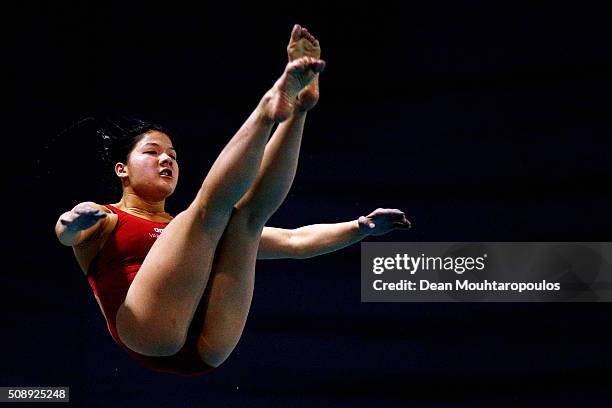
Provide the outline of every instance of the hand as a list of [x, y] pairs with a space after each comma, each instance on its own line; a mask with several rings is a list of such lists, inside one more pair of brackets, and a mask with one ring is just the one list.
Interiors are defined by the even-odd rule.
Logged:
[[383, 235], [395, 229], [407, 229], [411, 228], [411, 224], [403, 212], [397, 209], [387, 209], [379, 208], [368, 215], [359, 217], [358, 222], [360, 231], [370, 235]]
[[62, 216], [60, 219], [61, 224], [65, 226], [69, 230], [75, 232], [88, 229], [97, 223], [101, 219], [107, 217], [106, 213], [86, 203], [81, 203], [75, 207], [69, 212]]

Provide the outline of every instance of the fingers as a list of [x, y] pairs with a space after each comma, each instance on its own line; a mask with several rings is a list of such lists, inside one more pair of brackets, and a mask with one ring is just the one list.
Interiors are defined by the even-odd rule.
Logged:
[[81, 206], [76, 208], [72, 211], [73, 215], [71, 223], [77, 220], [82, 220], [87, 226], [91, 221], [96, 222], [100, 219], [104, 218], [108, 215], [97, 208], [90, 206]]
[[396, 222], [393, 224], [395, 228], [402, 229], [410, 229], [412, 226], [413, 225], [409, 222]]
[[398, 215], [399, 217], [399, 221], [395, 221], [393, 225], [397, 228], [402, 229], [410, 229], [412, 226], [411, 222], [406, 218], [404, 213], [400, 211]]
[[377, 209], [371, 213], [371, 216], [379, 215], [380, 216], [384, 216], [401, 217], [405, 216], [405, 213], [398, 209], [379, 208]]
[[105, 213], [99, 209], [99, 208], [89, 204], [85, 203], [76, 206], [73, 210], [73, 212], [80, 214], [81, 214]]
[[99, 211], [99, 209], [88, 203], [82, 203], [73, 208], [72, 212], [79, 214], [85, 214], [92, 213], [98, 211]]
[[61, 224], [66, 226], [67, 225], [72, 224], [72, 223], [74, 220], [74, 215], [68, 215], [68, 216], [61, 218], [60, 221]]
[[91, 208], [87, 208], [77, 209], [73, 212], [76, 212], [74, 213], [80, 216], [84, 216], [92, 218], [102, 218], [106, 217], [106, 213], [98, 209], [89, 207]]
[[67, 229], [73, 231], [78, 231], [87, 229], [98, 223], [99, 220], [106, 217], [107, 213], [98, 208], [86, 203], [83, 203], [78, 205], [72, 210], [63, 215], [60, 219], [60, 223]]
[[394, 210], [397, 211], [392, 214], [393, 224], [394, 228], [404, 229], [408, 229], [412, 227], [411, 222], [406, 218], [404, 213], [398, 210]]
[[100, 211], [98, 209], [91, 207], [78, 207], [74, 209], [74, 213], [83, 215], [95, 213], [96, 211]]
[[403, 229], [410, 229], [412, 226], [411, 222], [407, 219], [404, 212], [398, 209], [378, 208], [369, 215], [368, 216], [369, 220], [373, 218], [380, 219], [382, 217], [388, 221], [394, 228]]
[[60, 220], [60, 222], [64, 225], [70, 225], [74, 223], [80, 218], [84, 215], [78, 212], [80, 211], [84, 211], [86, 210], [82, 207], [80, 208], [76, 208], [62, 216]]

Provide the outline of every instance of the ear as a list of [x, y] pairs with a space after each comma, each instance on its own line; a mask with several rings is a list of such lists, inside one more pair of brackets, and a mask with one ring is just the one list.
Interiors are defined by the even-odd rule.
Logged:
[[128, 177], [128, 169], [126, 165], [120, 162], [118, 162], [115, 166], [115, 172], [117, 175], [118, 176], [123, 179]]

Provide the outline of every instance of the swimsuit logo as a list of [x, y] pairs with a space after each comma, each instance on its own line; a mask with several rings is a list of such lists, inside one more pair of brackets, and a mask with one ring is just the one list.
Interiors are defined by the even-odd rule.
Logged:
[[163, 231], [165, 229], [163, 228], [154, 228], [152, 229], [156, 232], [154, 233], [149, 233], [150, 237], [155, 238], [159, 237]]

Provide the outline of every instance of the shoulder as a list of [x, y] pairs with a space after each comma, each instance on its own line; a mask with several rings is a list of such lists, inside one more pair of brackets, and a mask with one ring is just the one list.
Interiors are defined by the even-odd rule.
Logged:
[[107, 214], [97, 225], [97, 228], [78, 246], [91, 246], [89, 245], [100, 246], [97, 244], [104, 243], [107, 237], [114, 229], [118, 221], [118, 215], [103, 205], [90, 201], [79, 203], [78, 206], [85, 205], [83, 206], [93, 207]]
[[86, 275], [93, 260], [98, 253], [102, 248], [116, 227], [118, 220], [118, 215], [114, 213], [104, 206], [93, 202], [85, 202], [80, 204], [82, 204], [100, 209], [109, 215], [105, 217], [97, 224], [97, 228], [81, 243], [73, 247], [75, 255], [80, 266], [85, 275]]

